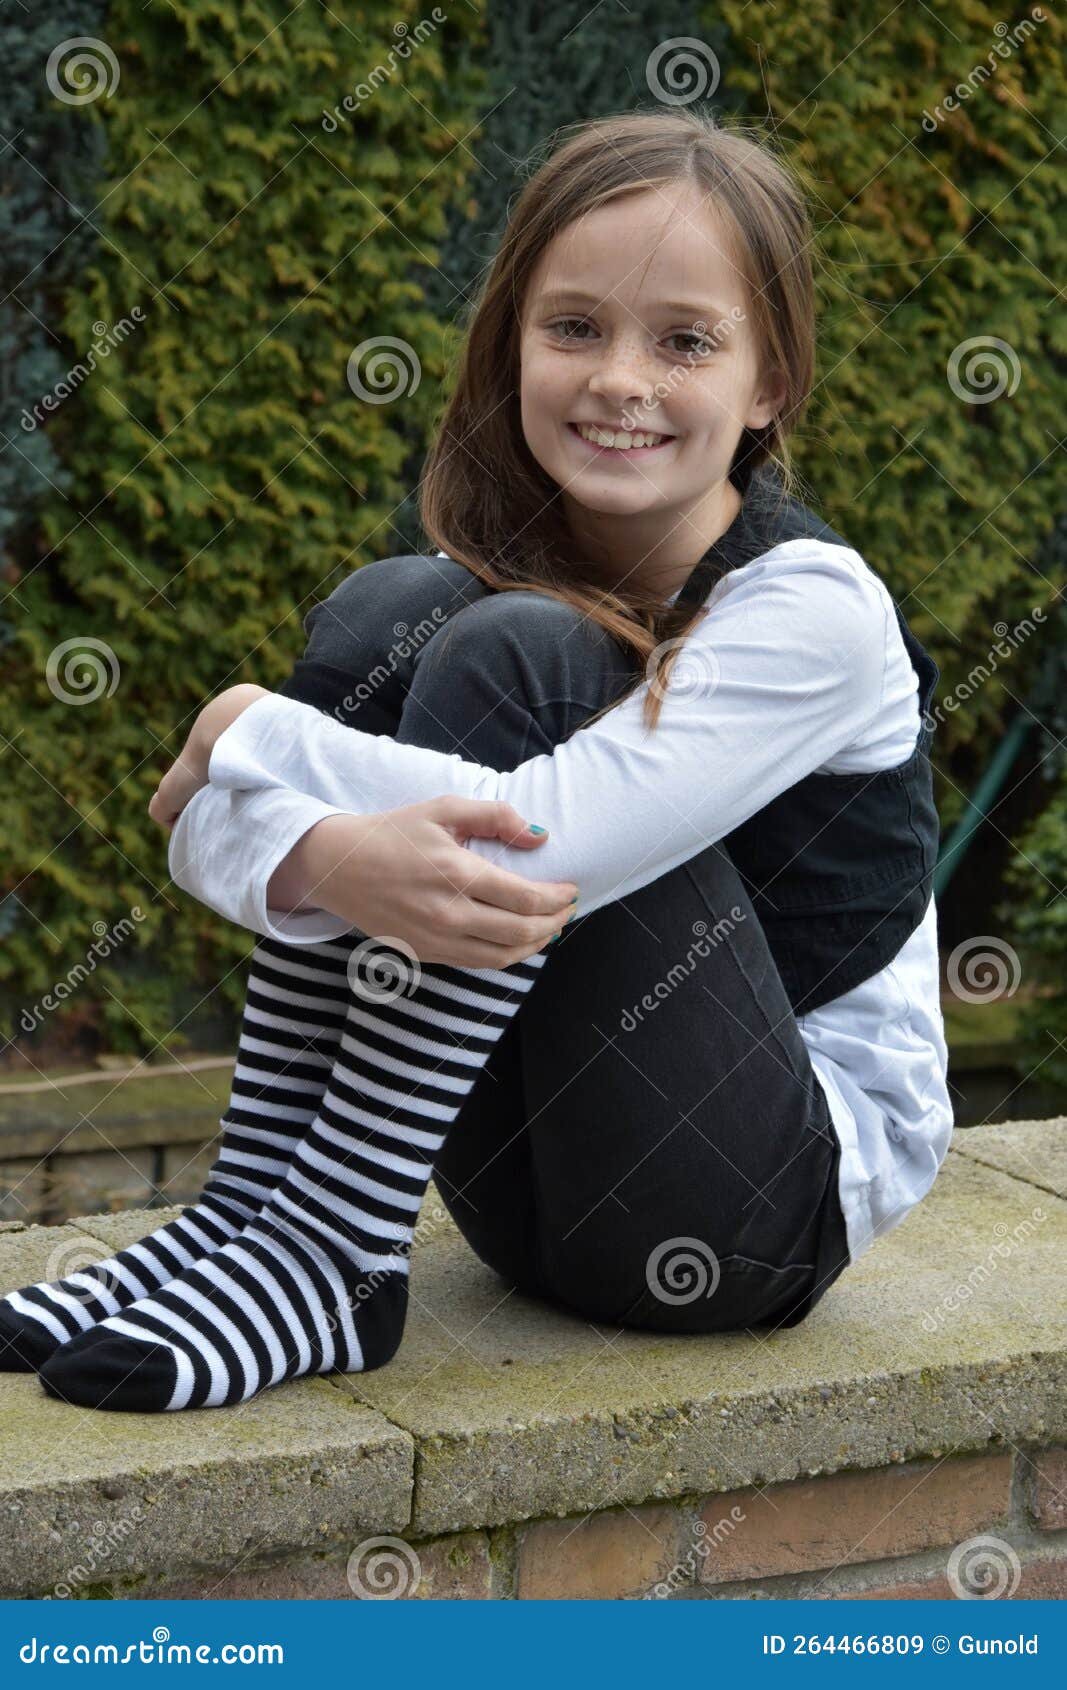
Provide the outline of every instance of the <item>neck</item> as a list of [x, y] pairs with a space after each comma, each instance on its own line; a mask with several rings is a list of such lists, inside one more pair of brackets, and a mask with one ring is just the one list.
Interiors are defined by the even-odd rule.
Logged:
[[594, 570], [597, 583], [607, 588], [637, 587], [665, 600], [681, 589], [692, 570], [734, 522], [741, 508], [743, 498], [733, 482], [726, 478], [685, 513], [672, 512], [667, 523], [661, 511], [622, 516], [591, 511], [564, 496], [569, 528], [582, 554]]

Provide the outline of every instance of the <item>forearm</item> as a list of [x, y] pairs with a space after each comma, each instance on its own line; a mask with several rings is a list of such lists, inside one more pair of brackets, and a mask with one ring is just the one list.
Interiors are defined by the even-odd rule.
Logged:
[[362, 818], [347, 814], [327, 816], [309, 827], [271, 874], [266, 889], [266, 903], [271, 912], [294, 914], [307, 910], [324, 911], [331, 915], [341, 915], [340, 905], [347, 890], [340, 878], [349, 862]]
[[218, 738], [254, 703], [263, 698], [273, 696], [268, 689], [252, 683], [241, 683], [227, 689], [208, 702], [199, 712], [189, 737], [188, 746], [207, 779], [211, 756]]
[[[236, 788], [281, 787], [357, 815], [369, 816], [446, 794], [507, 803], [529, 821], [548, 827], [551, 835], [525, 872], [539, 878], [578, 883], [582, 915], [642, 887], [718, 841], [850, 742], [877, 712], [885, 671], [890, 605], [882, 587], [843, 548], [824, 548], [812, 556], [793, 550], [775, 572], [753, 565], [742, 588], [725, 578], [720, 602], [687, 638], [688, 680], [675, 692], [668, 686], [656, 728], [645, 725], [643, 687], [554, 749], [503, 772], [445, 753], [349, 728], [309, 706], [273, 695], [255, 702], [216, 743], [209, 772], [212, 783]], [[513, 870], [517, 866], [513, 847], [476, 838], [468, 848]]]
[[316, 905], [310, 893], [312, 881], [306, 854], [301, 848], [314, 828], [308, 830], [274, 871], [268, 882], [266, 896], [268, 909], [273, 912], [285, 914], [297, 913]]
[[[492, 840], [471, 839], [467, 848], [488, 860], [541, 880], [571, 880], [580, 888], [578, 914], [586, 914], [655, 880], [723, 835], [736, 808], [725, 788], [721, 805], [714, 805], [714, 770], [709, 784], [706, 731], [691, 717], [691, 730], [663, 738], [632, 717], [622, 739], [599, 740], [583, 729], [549, 755], [539, 755], [505, 773], [447, 754], [347, 728], [292, 700], [273, 697], [247, 713], [234, 731], [240, 737], [222, 736], [212, 760], [211, 781], [279, 786], [287, 776], [306, 785], [313, 797], [288, 789], [292, 802], [308, 804], [309, 824], [318, 801], [366, 818], [446, 793], [481, 800], [504, 800], [527, 819], [548, 827], [550, 835], [534, 859], [520, 863], [514, 848]], [[313, 901], [322, 902], [324, 838], [308, 834], [276, 883], [271, 878], [271, 894], [303, 900], [318, 879]], [[759, 800], [758, 781], [736, 782], [733, 796]]]

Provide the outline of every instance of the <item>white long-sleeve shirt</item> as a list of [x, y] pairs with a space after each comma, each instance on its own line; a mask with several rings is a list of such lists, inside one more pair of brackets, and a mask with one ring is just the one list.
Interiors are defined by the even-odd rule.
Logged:
[[[473, 838], [467, 848], [532, 879], [573, 881], [579, 887], [578, 914], [586, 914], [655, 880], [730, 832], [810, 772], [870, 772], [899, 764], [912, 753], [918, 731], [917, 680], [886, 588], [853, 549], [804, 537], [780, 544], [718, 580], [707, 598], [709, 612], [686, 637], [653, 731], [642, 722], [644, 687], [553, 750], [504, 773], [447, 753], [352, 729], [305, 703], [271, 694], [251, 705], [215, 743], [206, 785], [186, 807], [171, 833], [170, 867], [175, 883], [230, 920], [288, 943], [319, 943], [350, 931], [345, 919], [314, 909], [285, 915], [267, 908], [269, 878], [303, 834], [327, 814], [375, 814], [448, 793], [475, 799], [501, 799], [551, 832], [536, 854]], [[885, 970], [797, 1021], [842, 1144], [839, 1190], [853, 1260], [898, 1223], [931, 1186], [947, 1150], [953, 1124], [939, 995], [935, 908], [932, 901], [921, 924]]]

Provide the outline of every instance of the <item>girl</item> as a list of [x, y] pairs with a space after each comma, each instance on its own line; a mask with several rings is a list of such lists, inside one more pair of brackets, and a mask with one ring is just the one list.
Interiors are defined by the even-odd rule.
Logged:
[[[863, 557], [789, 494], [789, 439], [814, 379], [810, 235], [799, 190], [769, 150], [687, 108], [579, 125], [522, 192], [470, 325], [457, 384], [424, 474], [423, 522], [438, 555], [389, 558], [360, 568], [307, 617], [308, 651], [280, 695], [238, 686], [207, 705], [150, 810], [171, 832], [173, 877], [211, 907], [259, 932], [221, 1151], [199, 1202], [132, 1248], [68, 1280], [24, 1288], [0, 1303], [9, 1366], [37, 1367], [50, 1395], [109, 1409], [165, 1410], [234, 1404], [291, 1377], [381, 1367], [397, 1350], [406, 1313], [410, 1240], [429, 1174], [471, 1246], [512, 1285], [597, 1321], [677, 1333], [798, 1324], [849, 1264], [899, 1222], [932, 1185], [951, 1134], [930, 880], [938, 841], [928, 754], [936, 667]], [[515, 873], [516, 848], [534, 852], [535, 879]]]

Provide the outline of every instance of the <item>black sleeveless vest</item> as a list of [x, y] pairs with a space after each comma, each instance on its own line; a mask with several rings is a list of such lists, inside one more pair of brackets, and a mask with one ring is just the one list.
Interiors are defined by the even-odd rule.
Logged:
[[[752, 901], [795, 1014], [802, 1015], [839, 996], [885, 968], [922, 920], [930, 899], [940, 836], [929, 755], [935, 725], [929, 712], [940, 669], [910, 630], [894, 599], [900, 633], [919, 680], [920, 732], [913, 752], [901, 765], [873, 773], [807, 775], [712, 847], [727, 850]], [[694, 568], [675, 602], [703, 603], [716, 580], [785, 541], [808, 535], [842, 547], [846, 542], [802, 504], [784, 493], [780, 479], [767, 465], [752, 474], [737, 518]]]

